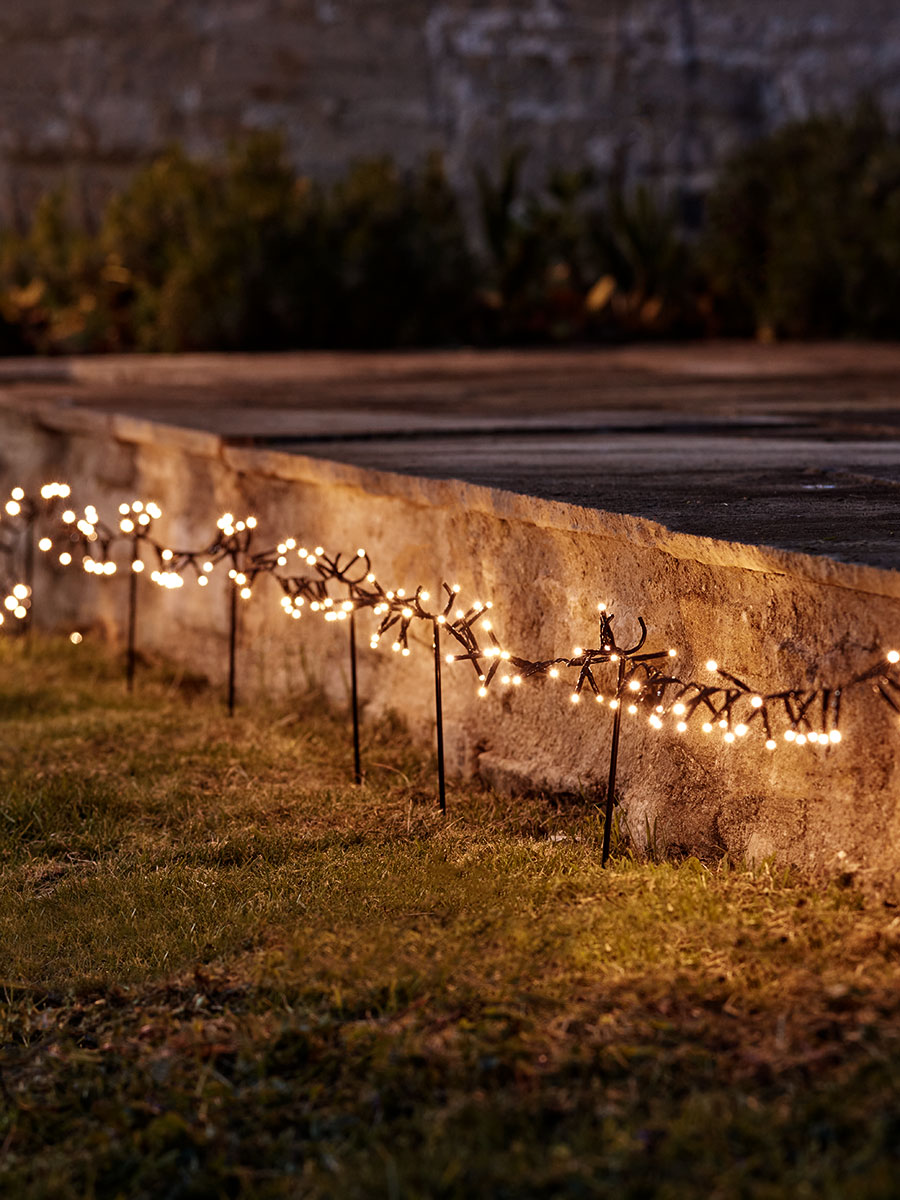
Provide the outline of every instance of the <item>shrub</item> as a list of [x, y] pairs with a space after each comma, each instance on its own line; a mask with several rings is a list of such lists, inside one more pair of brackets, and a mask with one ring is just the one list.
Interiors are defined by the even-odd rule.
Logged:
[[785, 337], [900, 336], [900, 140], [890, 132], [879, 110], [867, 103], [849, 116], [824, 116], [789, 125], [738, 154], [725, 168], [709, 200], [705, 261], [722, 327], [729, 332]]

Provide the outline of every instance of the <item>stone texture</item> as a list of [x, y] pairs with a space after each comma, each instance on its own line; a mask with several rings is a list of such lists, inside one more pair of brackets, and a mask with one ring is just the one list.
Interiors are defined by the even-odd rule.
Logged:
[[299, 169], [329, 179], [357, 157], [386, 152], [409, 164], [434, 148], [444, 152], [454, 181], [465, 191], [474, 163], [495, 164], [500, 154], [518, 144], [532, 149], [532, 177], [543, 177], [548, 166], [591, 164], [605, 178], [646, 179], [691, 194], [703, 192], [723, 155], [788, 118], [852, 104], [861, 91], [876, 95], [894, 115], [900, 110], [900, 13], [890, 0], [792, 0], [792, 4], [724, 0], [424, 0], [85, 0], [7, 0], [0, 9], [0, 207], [7, 216], [28, 208], [37, 193], [67, 177], [85, 208], [91, 209], [135, 166], [176, 138], [197, 154], [221, 153], [229, 138], [255, 128], [283, 128]]
[[[170, 429], [129, 417], [96, 414], [8, 396], [0, 398], [0, 485], [49, 473], [66, 476], [105, 511], [136, 494], [158, 498], [167, 514], [161, 530], [177, 545], [200, 545], [223, 509], [258, 514], [262, 545], [293, 531], [334, 548], [366, 547], [386, 584], [437, 589], [442, 579], [461, 582], [466, 596], [494, 599], [497, 625], [511, 650], [550, 656], [591, 641], [597, 600], [610, 602], [624, 631], [644, 614], [653, 646], [679, 648], [678, 670], [697, 675], [710, 653], [761, 690], [840, 679], [869, 664], [900, 632], [900, 575], [871, 567], [847, 566], [819, 557], [695, 537], [649, 521], [456, 482], [414, 478], [270, 451], [228, 447], [212, 434]], [[632, 829], [655, 827], [658, 840], [698, 850], [777, 857], [813, 870], [851, 861], [869, 877], [888, 881], [900, 866], [900, 824], [896, 720], [870, 695], [857, 695], [846, 708], [845, 743], [837, 749], [765, 752], [756, 739], [733, 749], [699, 734], [654, 734], [645, 723], [626, 719], [621, 762], [621, 793]], [[551, 681], [477, 701], [472, 676], [459, 665], [446, 671], [448, 760], [455, 774], [481, 770], [499, 782], [516, 780], [598, 795], [611, 733], [609, 711], [583, 703], [576, 711]], [[261, 689], [285, 693], [319, 678], [334, 699], [346, 699], [345, 632], [307, 620], [288, 624], [279, 612], [276, 588], [264, 580], [247, 609], [240, 689], [245, 701]], [[225, 596], [218, 586], [172, 593], [144, 588], [140, 627], [141, 643], [222, 680], [225, 668]], [[394, 707], [425, 737], [432, 728], [430, 655], [418, 638], [411, 659], [363, 651], [360, 679], [369, 714]], [[72, 575], [53, 582], [39, 578], [37, 613], [43, 621], [121, 629], [125, 584]]]

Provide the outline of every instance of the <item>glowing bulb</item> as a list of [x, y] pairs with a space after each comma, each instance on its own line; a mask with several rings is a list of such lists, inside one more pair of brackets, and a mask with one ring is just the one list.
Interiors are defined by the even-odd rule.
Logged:
[[735, 732], [738, 737], [743, 737], [747, 734], [748, 730], [748, 726], [746, 724], [740, 723], [735, 727]]
[[119, 505], [118, 511], [120, 515], [125, 516], [131, 511], [129, 506], [126, 502]]
[[606, 611], [606, 604], [601, 602], [597, 606], [598, 612], [602, 613]]
[[604, 696], [598, 693], [595, 698], [597, 703], [602, 704], [604, 703]]
[[887, 653], [887, 662], [894, 664], [900, 662], [900, 652], [893, 650]]
[[718, 669], [718, 664], [715, 660], [711, 659], [706, 662], [706, 669], [711, 672], [716, 672]]
[[430, 594], [426, 591], [420, 592], [420, 597], [423, 602], [430, 600]]
[[65, 510], [61, 516], [61, 520], [66, 524], [70, 524], [76, 520], [76, 514], [71, 510]]
[[683, 733], [688, 729], [687, 723], [683, 721], [679, 721], [676, 725], [676, 729], [679, 733]]
[[447, 654], [445, 657], [445, 663], [452, 664], [455, 660], [455, 656], [451, 654]]
[[17, 607], [15, 598], [11, 596], [7, 596], [4, 600], [4, 605], [8, 611], [12, 611]]
[[241, 599], [248, 600], [252, 595], [252, 591], [250, 587], [246, 586], [241, 589], [240, 593]]
[[725, 742], [730, 744], [734, 742], [735, 738], [735, 734], [731, 731], [727, 731], [724, 735]]
[[72, 644], [77, 645], [81, 644], [83, 638], [80, 632], [75, 631], [70, 634], [69, 640]]
[[357, 553], [357, 557], [362, 558], [366, 557], [366, 553], [364, 548], [358, 548]]
[[805, 734], [799, 733], [796, 737], [796, 744], [801, 746], [806, 744], [807, 739]]
[[202, 575], [197, 578], [198, 586], [207, 586], [209, 581], [207, 576]]
[[811, 731], [807, 736], [808, 741], [813, 744], [817, 744], [819, 739], [818, 731]]
[[202, 565], [203, 572], [208, 574], [210, 572], [214, 569], [214, 564], [210, 561], [205, 561]]
[[492, 627], [492, 624], [490, 620], [485, 618], [482, 622], [482, 628], [487, 631], [490, 631]]
[[59, 555], [59, 561], [61, 565], [66, 566], [70, 564], [72, 560], [71, 554], [67, 552], [64, 552]]
[[704, 722], [701, 727], [703, 732], [708, 734], [712, 732], [714, 726], [709, 722]]
[[789, 742], [794, 742], [797, 736], [796, 732], [792, 729], [787, 729], [784, 734], [784, 739]]
[[347, 600], [342, 603], [342, 608], [344, 612], [348, 612], [352, 611], [354, 606], [352, 601]]
[[45, 552], [49, 551], [52, 547], [52, 543], [51, 538], [45, 537], [40, 540], [38, 544], [39, 550]]
[[756, 695], [752, 697], [750, 702], [752, 707], [756, 709], [762, 707], [764, 702], [761, 696]]
[[521, 676], [517, 675], [512, 677], [512, 682], [514, 686], [519, 686], [522, 682]]
[[461, 586], [457, 583], [452, 586], [452, 590], [454, 594], [459, 593], [460, 589], [461, 591]]
[[627, 710], [629, 714], [633, 715], [637, 713], [638, 710], [636, 705], [632, 704], [633, 705], [629, 705]]
[[17, 516], [21, 510], [21, 507], [15, 500], [11, 500], [6, 503], [6, 512], [11, 516]]
[[147, 505], [147, 511], [151, 518], [158, 519], [162, 516], [161, 510], [155, 502], [152, 502]]
[[676, 657], [677, 655], [677, 650], [671, 647], [668, 651], [668, 656], [671, 657]]
[[638, 680], [631, 680], [628, 686], [631, 691], [639, 691], [641, 686]]
[[145, 568], [145, 564], [140, 559], [135, 559], [131, 564], [131, 568], [134, 573], [139, 574], [143, 572]]
[[254, 516], [248, 516], [246, 519], [246, 525], [248, 529], [255, 529], [257, 525], [257, 518]]
[[402, 616], [407, 619], [412, 617], [413, 613], [412, 609], [408, 607], [404, 607], [402, 610]]
[[577, 657], [582, 655], [583, 651], [582, 647], [576, 645], [573, 649], [573, 656]]
[[649, 718], [649, 724], [654, 728], [658, 730], [662, 728], [662, 722], [657, 714], [652, 714]]
[[13, 500], [18, 501], [23, 501], [25, 494], [24, 490], [20, 487], [14, 487], [11, 492], [11, 496]]
[[123, 533], [129, 533], [134, 531], [135, 526], [133, 521], [129, 519], [123, 519], [120, 523], [120, 528]]
[[612, 699], [609, 703], [609, 707], [614, 710], [619, 708], [619, 703], [618, 699]]
[[484, 698], [487, 694], [487, 687], [481, 686], [478, 690], [478, 696]]
[[674, 704], [672, 710], [675, 715], [680, 715], [684, 714], [686, 710], [686, 706], [681, 702], [677, 702], [679, 703]]
[[12, 594], [18, 599], [25, 599], [29, 594], [30, 589], [25, 584], [16, 584], [12, 590]]
[[392, 645], [392, 651], [397, 652], [401, 651], [401, 646], [399, 642], [394, 642]]
[[573, 692], [570, 698], [572, 703], [579, 703], [580, 699], [580, 694]]
[[409, 648], [405, 647], [401, 650], [401, 655], [405, 657], [410, 655], [410, 651]]
[[164, 549], [161, 553], [161, 557], [163, 561], [170, 562], [174, 557], [174, 552], [170, 549]]
[[324, 549], [321, 545], [314, 548], [314, 553], [317, 557], [324, 553]]
[[830, 732], [829, 737], [830, 741], [835, 744], [840, 743], [842, 739], [842, 735], [839, 730], [835, 729]]
[[550, 677], [555, 679], [559, 677], [560, 672], [556, 667], [550, 669], [549, 674]]
[[436, 619], [438, 625], [446, 625], [446, 619], [442, 613]]
[[728, 723], [727, 719], [723, 718], [718, 723], [720, 728], [724, 729], [723, 730], [728, 728]]
[[777, 744], [775, 740], [771, 738], [768, 738], [765, 744], [765, 748], [770, 751], [775, 751]]

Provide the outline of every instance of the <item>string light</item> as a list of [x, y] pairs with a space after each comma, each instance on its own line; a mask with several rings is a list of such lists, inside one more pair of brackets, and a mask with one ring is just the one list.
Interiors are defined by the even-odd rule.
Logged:
[[[67, 507], [57, 515], [63, 543], [46, 534], [35, 543], [42, 554], [54, 552], [59, 565], [70, 566], [76, 545], [85, 572], [101, 578], [116, 575], [117, 565], [111, 551], [118, 537], [132, 542], [131, 575], [141, 575], [146, 567], [138, 545], [146, 545], [158, 562], [148, 577], [169, 591], [183, 587], [185, 571], [192, 570], [203, 588], [219, 563], [227, 565], [229, 578], [240, 599], [251, 600], [258, 575], [271, 573], [283, 591], [282, 610], [294, 621], [305, 611], [315, 612], [330, 622], [347, 621], [352, 613], [369, 609], [380, 624], [370, 637], [370, 647], [379, 648], [388, 630], [395, 652], [408, 657], [410, 632], [415, 622], [431, 622], [454, 641], [457, 652], [441, 655], [444, 662], [470, 661], [476, 673], [478, 697], [488, 697], [492, 685], [518, 688], [536, 676], [558, 681], [564, 673], [573, 673], [572, 701], [576, 704], [586, 689], [603, 705], [597, 672], [607, 665], [622, 677], [609, 698], [610, 711], [617, 713], [625, 693], [629, 696], [626, 712], [649, 711], [648, 727], [659, 733], [668, 727], [685, 734], [695, 721], [707, 736], [718, 728], [725, 743], [750, 743], [756, 730], [767, 752], [781, 745], [827, 750], [843, 743], [840, 716], [845, 692], [865, 685], [900, 716], [900, 651], [890, 650], [871, 667], [837, 685], [760, 692], [710, 658], [704, 662], [707, 673], [716, 677], [715, 683], [678, 677], [663, 670], [662, 663], [678, 656], [673, 648], [645, 654], [646, 625], [639, 618], [640, 638], [634, 647], [620, 647], [613, 633], [613, 619], [604, 601], [596, 605], [600, 626], [599, 644], [594, 650], [575, 645], [571, 657], [532, 661], [514, 653], [501, 643], [489, 616], [491, 601], [475, 600], [469, 608], [454, 607], [461, 586], [442, 584], [446, 604], [433, 612], [426, 589], [386, 591], [377, 581], [367, 553], [361, 546], [350, 556], [330, 556], [320, 544], [310, 551], [296, 537], [284, 538], [271, 550], [254, 553], [250, 545], [258, 518], [226, 512], [217, 520], [215, 538], [201, 551], [181, 551], [158, 544], [149, 533], [162, 511], [155, 501], [136, 499], [119, 505], [115, 531], [103, 524], [96, 506]], [[4, 519], [20, 520], [37, 510], [23, 488], [16, 486], [3, 506]], [[52, 481], [40, 487], [40, 503], [52, 507], [71, 497], [69, 485]], [[4, 612], [27, 615], [31, 605], [31, 584], [24, 597], [7, 590]], [[310, 574], [290, 575], [287, 554], [295, 552]]]

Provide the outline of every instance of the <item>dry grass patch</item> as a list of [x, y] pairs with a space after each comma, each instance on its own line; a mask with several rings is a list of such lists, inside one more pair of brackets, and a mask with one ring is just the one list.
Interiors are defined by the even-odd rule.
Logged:
[[546, 800], [507, 801], [474, 787], [452, 789], [449, 821], [440, 820], [433, 798], [432, 765], [391, 721], [368, 731], [367, 761], [380, 763], [363, 788], [350, 787], [346, 722], [312, 698], [227, 720], [216, 696], [193, 687], [190, 704], [160, 669], [127, 700], [116, 663], [56, 643], [1, 644], [0, 658], [0, 982], [5, 1000], [0, 1031], [0, 1191], [37, 1197], [206, 1197], [893, 1196], [899, 1161], [900, 998], [896, 989], [900, 922], [894, 910], [847, 888], [725, 862], [644, 862], [622, 848], [610, 870], [599, 869], [599, 813]]

